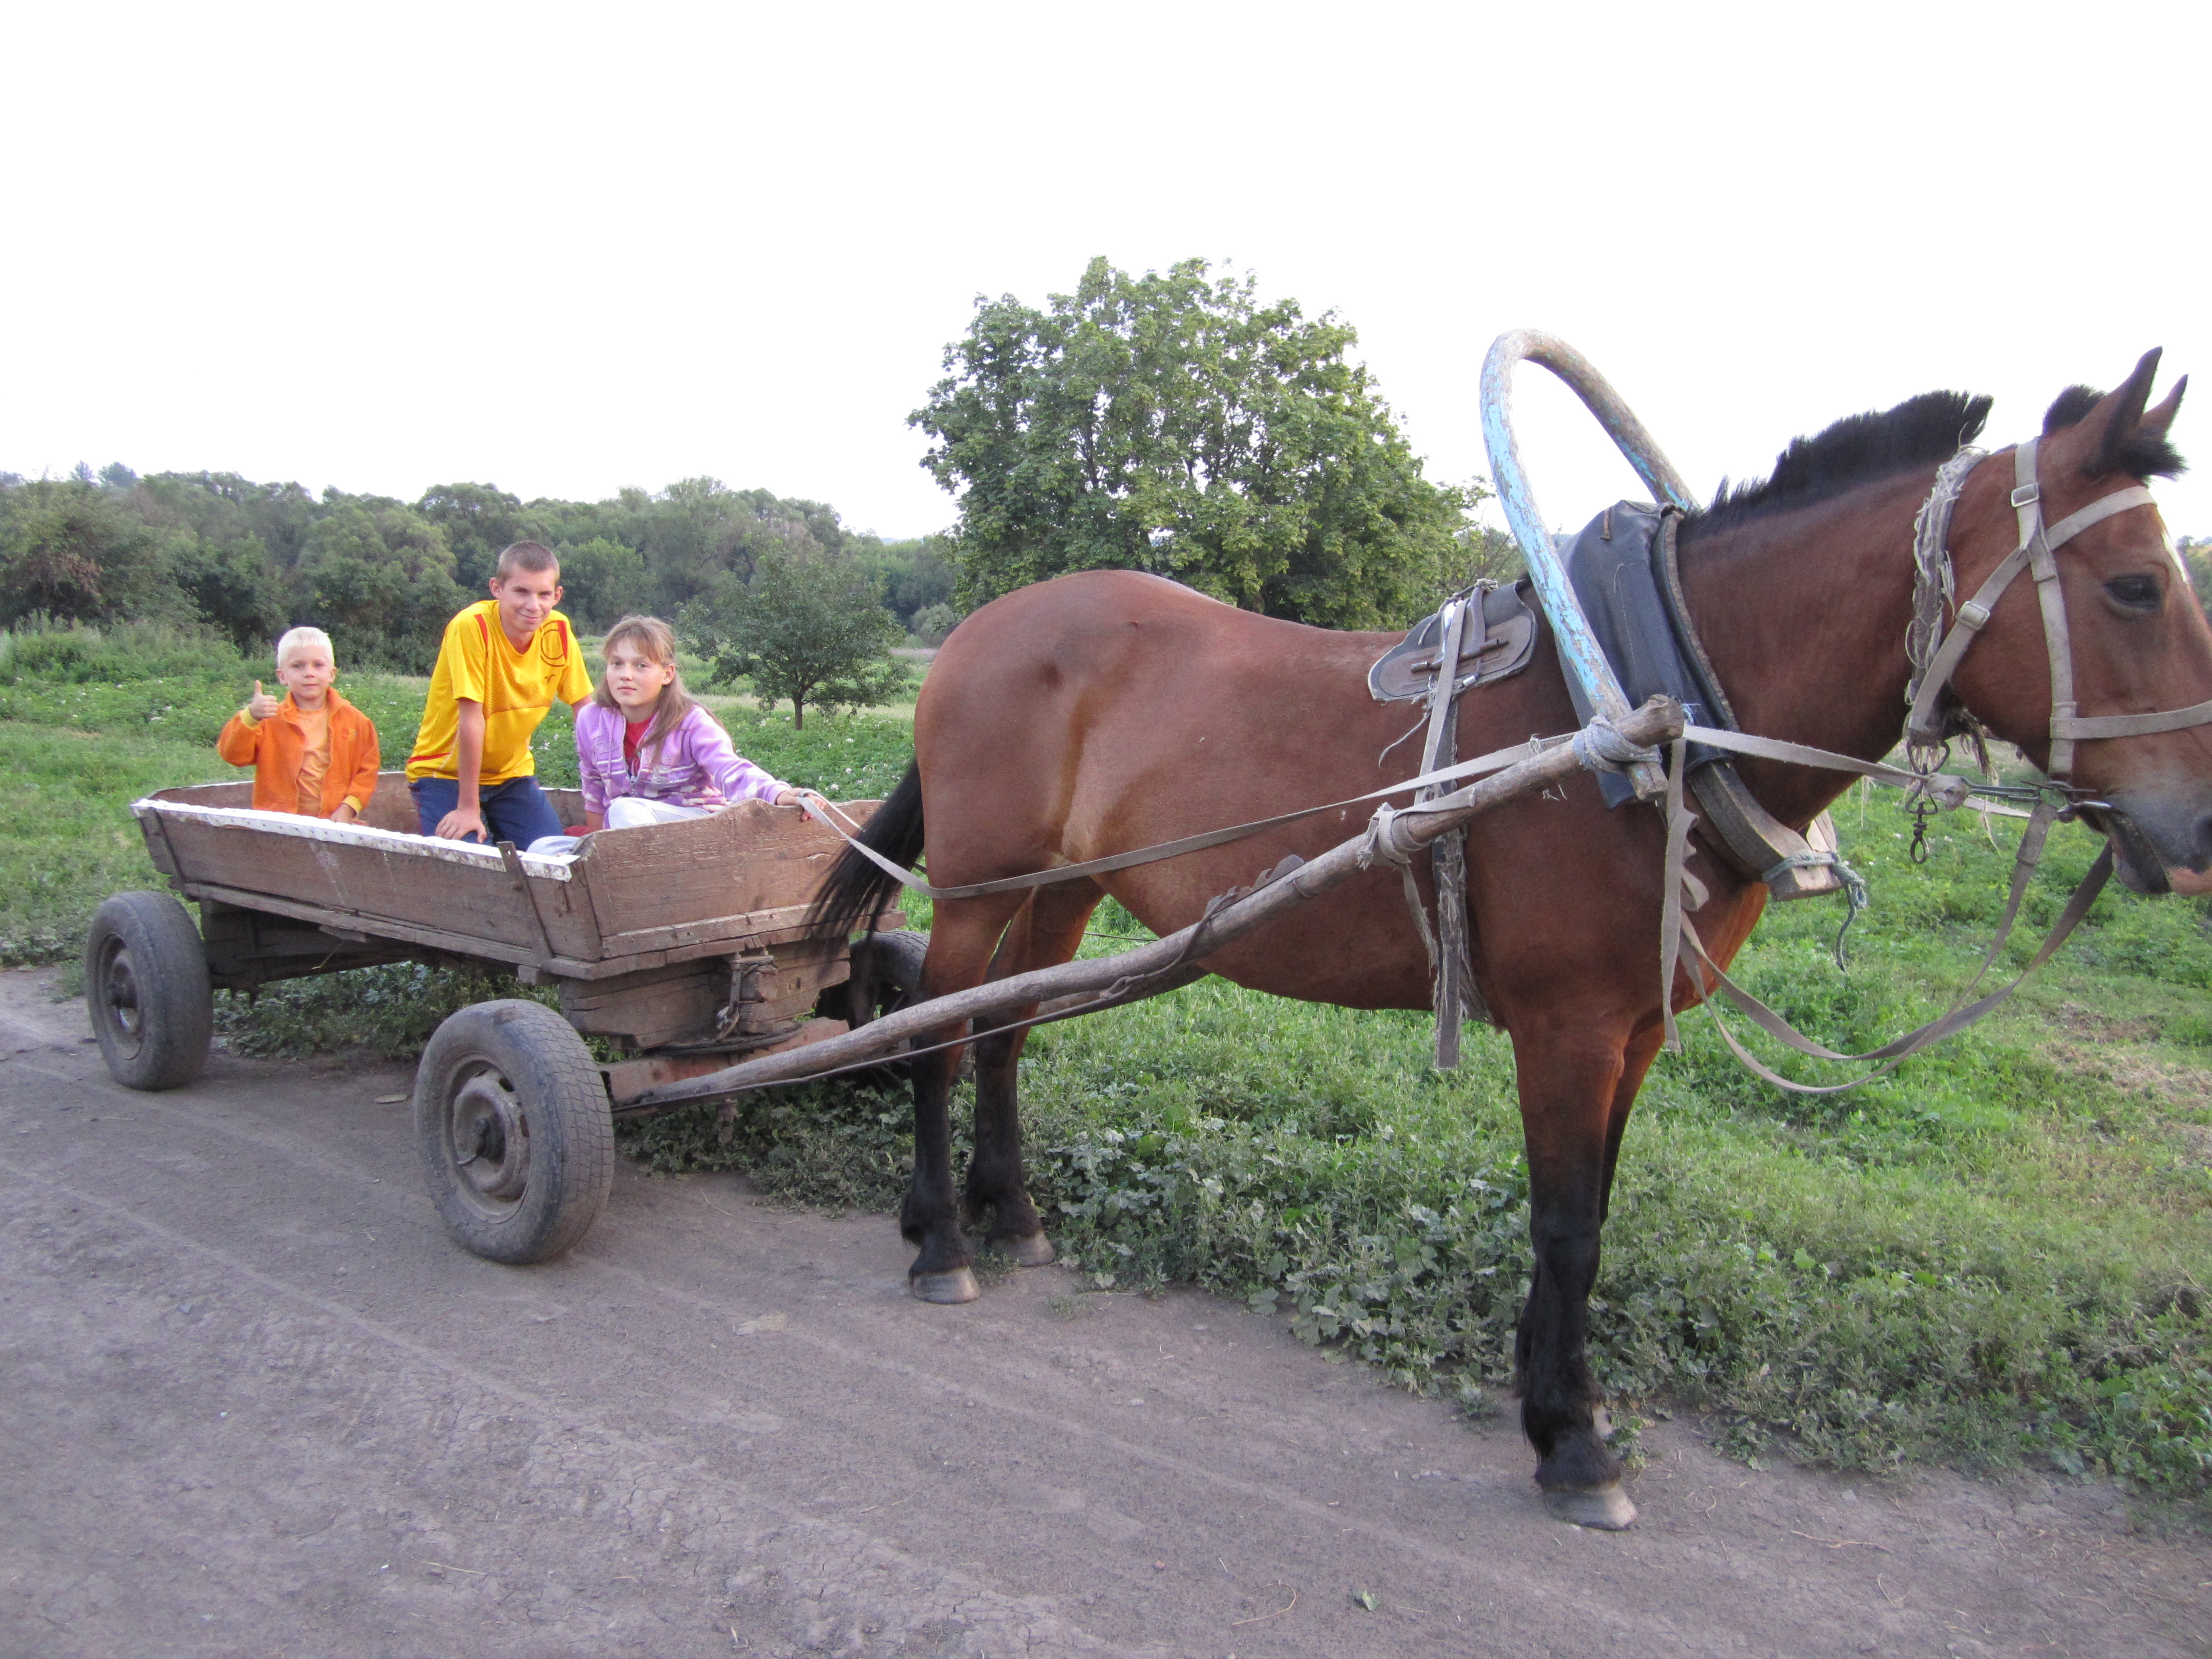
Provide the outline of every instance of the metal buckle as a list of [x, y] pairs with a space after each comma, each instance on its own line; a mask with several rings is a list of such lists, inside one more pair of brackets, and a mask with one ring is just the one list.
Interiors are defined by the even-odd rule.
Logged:
[[2032, 481], [2014, 488], [2009, 496], [2010, 504], [2016, 509], [2039, 501], [2039, 483]]

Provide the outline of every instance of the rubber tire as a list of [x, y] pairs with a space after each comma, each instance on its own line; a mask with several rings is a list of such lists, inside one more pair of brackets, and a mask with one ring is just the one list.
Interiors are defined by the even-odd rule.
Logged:
[[135, 1090], [161, 1091], [184, 1086], [198, 1077], [207, 1060], [213, 1028], [212, 989], [202, 939], [190, 915], [176, 898], [164, 892], [138, 890], [116, 894], [101, 903], [92, 920], [85, 949], [85, 993], [91, 1024], [108, 1069], [118, 1082]]
[[[434, 1035], [418, 1065], [412, 1106], [418, 1152], [437, 1212], [455, 1240], [475, 1255], [514, 1266], [543, 1261], [572, 1247], [587, 1231], [605, 1206], [614, 1169], [613, 1121], [604, 1080], [581, 1037], [556, 1012], [537, 1002], [503, 999], [470, 1006], [449, 1017]], [[471, 1136], [474, 1141], [465, 1161], [456, 1148], [456, 1135]], [[465, 1172], [488, 1156], [495, 1160], [477, 1176]], [[508, 1145], [518, 1125], [523, 1144], [519, 1158]]]
[[857, 1017], [854, 1024], [863, 1024], [909, 1005], [921, 986], [923, 964], [929, 942], [928, 935], [915, 930], [896, 930], [876, 934], [854, 951], [854, 990], [848, 1000]]

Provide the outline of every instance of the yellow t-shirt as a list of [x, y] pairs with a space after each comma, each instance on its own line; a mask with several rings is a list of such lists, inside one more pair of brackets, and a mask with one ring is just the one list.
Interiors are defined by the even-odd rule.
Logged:
[[485, 732], [479, 786], [486, 789], [535, 772], [529, 739], [556, 698], [573, 705], [588, 697], [594, 685], [568, 617], [551, 612], [525, 649], [518, 653], [500, 627], [496, 600], [486, 599], [464, 609], [447, 625], [431, 680], [424, 714], [405, 772], [408, 779], [458, 778], [458, 699], [478, 701], [485, 710]]

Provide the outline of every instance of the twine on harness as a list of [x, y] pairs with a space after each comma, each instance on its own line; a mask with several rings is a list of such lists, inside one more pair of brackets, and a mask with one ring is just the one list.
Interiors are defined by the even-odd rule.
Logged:
[[1439, 966], [1438, 944], [1420, 896], [1412, 866], [1413, 854], [1398, 847], [1392, 834], [1392, 824], [1400, 811], [1386, 803], [1376, 807], [1355, 861], [1361, 870], [1370, 869], [1376, 860], [1395, 866], [1401, 873], [1405, 899], [1426, 951], [1433, 985]]
[[1596, 715], [1571, 739], [1571, 749], [1580, 765], [1589, 771], [1625, 771], [1635, 765], [1657, 763], [1661, 756], [1656, 749], [1639, 745], [1625, 738], [1611, 722], [1601, 715]]

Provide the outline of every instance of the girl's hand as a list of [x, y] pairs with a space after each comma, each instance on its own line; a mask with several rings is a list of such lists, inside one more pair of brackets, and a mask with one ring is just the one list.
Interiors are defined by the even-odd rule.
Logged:
[[276, 714], [281, 706], [279, 700], [266, 694], [263, 690], [262, 682], [255, 680], [254, 691], [246, 707], [247, 714], [256, 722], [264, 721], [272, 718]]
[[801, 805], [807, 796], [815, 793], [815, 792], [787, 787], [780, 791], [775, 799], [774, 804], [779, 805]]

